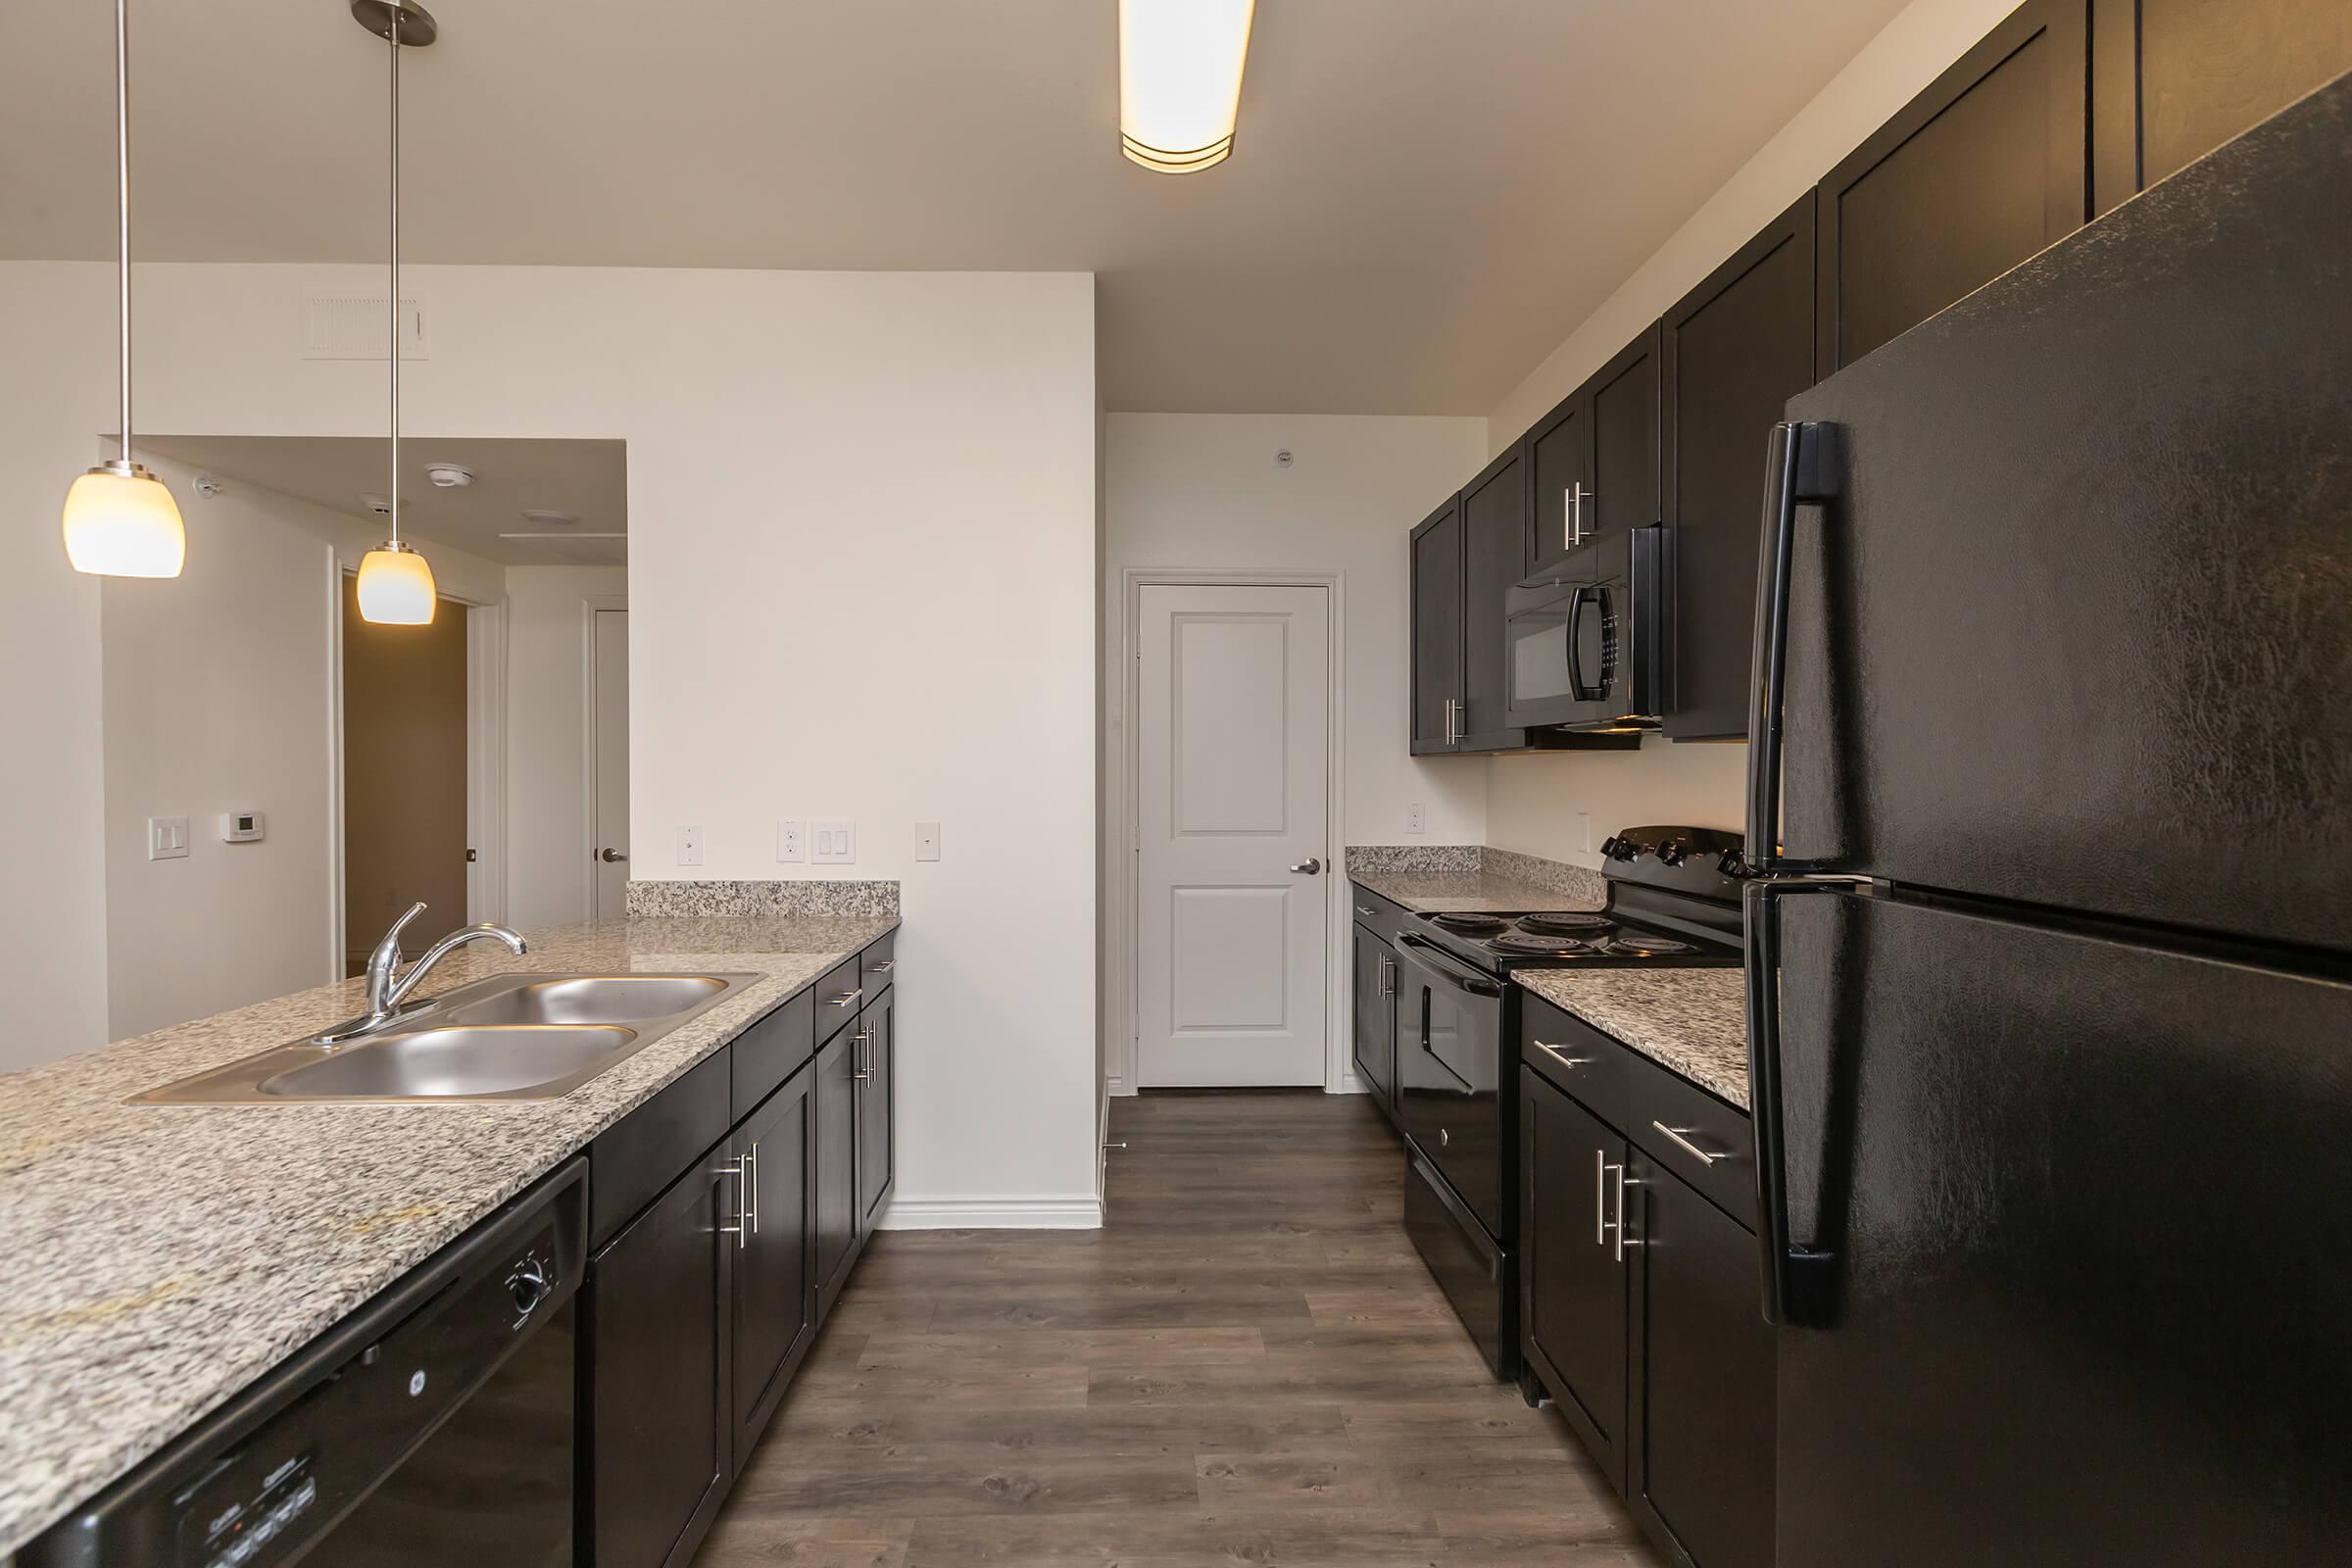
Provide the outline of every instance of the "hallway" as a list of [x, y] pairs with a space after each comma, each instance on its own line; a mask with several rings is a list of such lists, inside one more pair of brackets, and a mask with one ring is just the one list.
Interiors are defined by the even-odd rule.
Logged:
[[1400, 1230], [1400, 1147], [1366, 1099], [1306, 1092], [1166, 1092], [1113, 1101], [1107, 1225], [1095, 1232], [885, 1232], [876, 1239], [696, 1562], [703, 1568], [787, 1563], [846, 1568], [958, 1568], [970, 1564], [1117, 1565], [1121, 1568], [1655, 1568], [1635, 1526], [1554, 1414], [1533, 1411], [1487, 1371]]

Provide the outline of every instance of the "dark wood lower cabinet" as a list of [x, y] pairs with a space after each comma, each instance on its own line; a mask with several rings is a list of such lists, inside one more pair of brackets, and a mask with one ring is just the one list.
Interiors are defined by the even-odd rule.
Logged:
[[1525, 1358], [1612, 1482], [1622, 1490], [1627, 1479], [1629, 1273], [1618, 1228], [1627, 1149], [1623, 1139], [1545, 1079], [1522, 1067], [1521, 1113], [1521, 1316]]
[[1773, 1332], [1759, 1311], [1757, 1238], [1684, 1182], [1636, 1151], [1628, 1166], [1629, 1223], [1638, 1245], [1632, 1248], [1630, 1363], [1636, 1370], [1628, 1497], [1653, 1538], [1672, 1544], [1678, 1559], [1711, 1568], [1772, 1568], [1775, 1552], [1775, 1454], [1776, 1366]]
[[731, 1447], [732, 1338], [727, 1328], [737, 1248], [731, 1228], [738, 1209], [738, 1183], [723, 1144], [695, 1164], [592, 1258], [581, 1297], [587, 1354], [581, 1359], [585, 1522], [581, 1543], [595, 1568], [669, 1568], [689, 1560], [717, 1511], [733, 1474]]
[[811, 1074], [802, 1070], [746, 1118], [729, 1143], [729, 1163], [741, 1165], [748, 1202], [733, 1263], [731, 1295], [733, 1470], [739, 1472], [814, 1338], [817, 1317], [813, 1250], [813, 1164], [816, 1149]]
[[888, 990], [866, 1004], [859, 1017], [855, 1038], [857, 1049], [853, 1076], [857, 1099], [855, 1119], [858, 1232], [860, 1239], [870, 1234], [895, 1185], [895, 1079], [892, 1024], [896, 993]]
[[[637, 1214], [611, 1214], [608, 1242], [592, 1255], [580, 1298], [577, 1568], [680, 1568], [691, 1559], [788, 1388], [895, 1186], [895, 992], [886, 988], [728, 1129], [732, 1043], [685, 1074], [590, 1146], [590, 1180], [637, 1201], [659, 1190]], [[811, 994], [804, 992], [738, 1037], [760, 1049], [779, 1027], [808, 1040]], [[857, 998], [855, 957], [822, 981]], [[864, 955], [886, 976], [895, 965], [885, 945]], [[653, 1173], [687, 1164], [665, 1187]]]
[[1384, 1112], [1396, 1119], [1396, 961], [1387, 943], [1368, 927], [1353, 925], [1352, 1055], [1357, 1075]]

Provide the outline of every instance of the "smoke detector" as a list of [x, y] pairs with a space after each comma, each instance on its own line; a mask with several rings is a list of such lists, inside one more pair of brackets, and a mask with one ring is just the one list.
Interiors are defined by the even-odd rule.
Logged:
[[365, 507], [373, 514], [379, 516], [389, 516], [392, 510], [390, 500], [383, 495], [371, 493], [363, 493], [359, 498]]
[[192, 480], [192, 488], [195, 494], [206, 501], [216, 499], [221, 495], [224, 488], [219, 479], [208, 473], [197, 473]]
[[519, 514], [527, 521], [538, 526], [569, 527], [580, 521], [577, 515], [562, 512], [549, 510], [523, 509]]
[[426, 468], [427, 479], [436, 487], [445, 488], [463, 487], [470, 484], [473, 477], [471, 470], [462, 466], [451, 464], [437, 463], [428, 465]]

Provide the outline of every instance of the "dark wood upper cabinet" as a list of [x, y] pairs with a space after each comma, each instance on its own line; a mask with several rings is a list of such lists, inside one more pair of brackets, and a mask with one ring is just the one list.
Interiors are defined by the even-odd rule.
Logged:
[[1589, 385], [1579, 388], [1541, 419], [1527, 436], [1532, 491], [1526, 546], [1526, 578], [1574, 580], [1593, 578], [1592, 537], [1596, 520], [1593, 500], [1593, 448], [1592, 403]]
[[1662, 322], [1664, 424], [1664, 519], [1674, 529], [1677, 583], [1673, 639], [1674, 698], [1662, 727], [1676, 739], [1743, 738], [1748, 724], [1750, 655], [1766, 444], [1788, 400], [1812, 384], [1815, 347], [1815, 197], [1810, 191], [1673, 307]]
[[1589, 382], [1593, 444], [1592, 519], [1588, 531], [1600, 578], [1618, 575], [1625, 571], [1630, 531], [1661, 521], [1660, 329], [1653, 324], [1612, 358]]
[[2331, 0], [2092, 0], [2093, 190], [2096, 211], [2104, 212], [2149, 184], [2168, 176], [2352, 67], [2352, 6]]
[[2029, 0], [1836, 168], [1819, 185], [1819, 371], [1826, 376], [1905, 331], [2079, 226], [2086, 220], [2089, 122], [2087, 0]]
[[1462, 543], [1459, 496], [1451, 497], [1412, 531], [1409, 548], [1410, 591], [1410, 753], [1416, 755], [1454, 751], [1454, 720], [1462, 691]]
[[1486, 751], [1516, 747], [1524, 743], [1524, 731], [1512, 730], [1505, 721], [1508, 700], [1504, 667], [1505, 640], [1503, 628], [1506, 597], [1523, 573], [1526, 531], [1527, 470], [1525, 443], [1516, 443], [1493, 461], [1460, 494], [1464, 552], [1462, 618], [1464, 629], [1462, 715], [1458, 722], [1461, 751]]

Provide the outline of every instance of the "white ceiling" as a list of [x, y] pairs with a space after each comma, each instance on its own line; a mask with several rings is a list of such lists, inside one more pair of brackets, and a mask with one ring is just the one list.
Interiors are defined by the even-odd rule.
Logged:
[[[626, 444], [618, 440], [491, 439], [439, 440], [403, 436], [401, 474], [403, 530], [509, 565], [619, 565], [626, 561]], [[382, 438], [141, 435], [136, 445], [230, 482], [260, 486], [363, 519], [370, 515], [365, 498], [387, 492], [386, 444]], [[472, 482], [463, 487], [433, 486], [426, 469], [443, 462], [471, 469]], [[562, 512], [579, 519], [569, 525], [525, 519], [525, 510]], [[517, 533], [548, 536], [525, 540], [507, 537]], [[182, 509], [203, 504], [183, 495]]]
[[[1099, 272], [1104, 400], [1116, 410], [1485, 414], [1901, 8], [1902, 0], [1809, 0], [1799, 9], [1745, 0], [1260, 0], [1234, 158], [1209, 173], [1172, 178], [1135, 168], [1117, 151], [1115, 0], [441, 0], [441, 42], [405, 60], [406, 253], [416, 262], [879, 270], [1081, 270]], [[386, 53], [350, 20], [346, 0], [131, 0], [138, 256], [181, 260], [363, 261], [382, 254]], [[101, 0], [6, 0], [0, 7], [0, 258], [113, 256], [112, 16]]]

